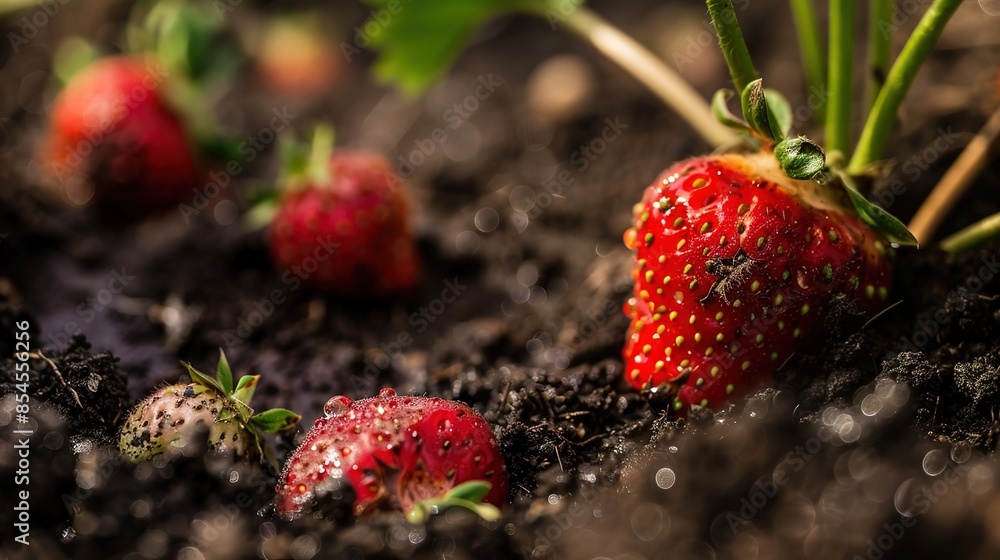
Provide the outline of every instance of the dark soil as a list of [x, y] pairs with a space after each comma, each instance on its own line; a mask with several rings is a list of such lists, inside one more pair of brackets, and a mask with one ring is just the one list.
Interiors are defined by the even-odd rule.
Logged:
[[[671, 162], [705, 150], [680, 121], [588, 48], [539, 22], [514, 19], [492, 25], [424, 102], [408, 103], [368, 83], [356, 61], [332, 97], [308, 101], [263, 96], [248, 74], [220, 102], [226, 117], [243, 135], [266, 125], [273, 107], [290, 106], [301, 128], [326, 117], [337, 125], [339, 144], [379, 148], [398, 161], [445, 123], [442, 111], [468, 96], [477, 77], [494, 72], [504, 83], [409, 177], [420, 209], [417, 235], [426, 273], [419, 293], [404, 301], [345, 301], [284, 283], [269, 261], [262, 234], [225, 217], [231, 202], [246, 210], [249, 191], [276, 172], [273, 148], [187, 223], [177, 211], [134, 226], [108, 225], [98, 215], [48, 199], [25, 164], [43, 120], [25, 109], [13, 116], [24, 136], [8, 139], [0, 160], [0, 288], [0, 477], [14, 479], [13, 342], [16, 321], [31, 322], [32, 415], [38, 427], [31, 441], [31, 547], [2, 543], [11, 558], [660, 558], [995, 558], [1000, 551], [1000, 478], [995, 458], [1000, 400], [1000, 246], [953, 257], [930, 248], [899, 251], [890, 308], [873, 320], [859, 315], [847, 300], [831, 303], [823, 327], [777, 375], [773, 385], [721, 411], [678, 421], [667, 415], [667, 395], [633, 393], [622, 383], [620, 351], [628, 322], [620, 309], [630, 291], [630, 257], [620, 239], [641, 188]], [[419, 526], [389, 514], [356, 522], [333, 499], [325, 517], [283, 522], [268, 513], [276, 476], [267, 467], [236, 464], [189, 447], [177, 458], [131, 465], [108, 443], [129, 406], [159, 385], [182, 377], [181, 358], [203, 368], [213, 365], [221, 346], [237, 374], [262, 373], [256, 406], [290, 408], [303, 415], [302, 430], [271, 440], [281, 462], [334, 394], [363, 399], [382, 387], [463, 400], [484, 414], [495, 430], [511, 475], [512, 501], [502, 520], [490, 524], [453, 510]], [[926, 157], [940, 126], [968, 133], [978, 128], [996, 93], [968, 87], [965, 102], [951, 107], [934, 98], [929, 80], [961, 85], [983, 79], [980, 49], [947, 35], [953, 46], [933, 55], [910, 104], [937, 109], [905, 113], [892, 152], [903, 165], [919, 154], [926, 169], [912, 178], [900, 165], [887, 180], [904, 180], [905, 190], [886, 205], [907, 219], [965, 142]], [[589, 63], [596, 78], [589, 102], [564, 122], [549, 122], [530, 112], [524, 85], [539, 62], [570, 51]], [[747, 10], [745, 27], [762, 72], [784, 91], [798, 92], [798, 76], [778, 47], [791, 33], [769, 31], [781, 1]], [[1000, 209], [1000, 169], [992, 165], [941, 229], [947, 233]], [[612, 2], [596, 3], [594, 8], [653, 44], [652, 23], [697, 34], [704, 15], [692, 9], [688, 28], [652, 8], [616, 11]], [[609, 117], [629, 128], [583, 171], [569, 162], [572, 153], [601, 133]], [[690, 75], [706, 93], [725, 84], [722, 66], [709, 77]], [[558, 168], [570, 174], [554, 198], [544, 187]], [[342, 9], [346, 21], [359, 21], [365, 10], [354, 5]], [[984, 17], [971, 6], [956, 24]], [[2, 504], [14, 503], [13, 487], [5, 483]], [[0, 522], [10, 528], [12, 511], [4, 505]], [[441, 305], [442, 290], [458, 295], [454, 303]]]

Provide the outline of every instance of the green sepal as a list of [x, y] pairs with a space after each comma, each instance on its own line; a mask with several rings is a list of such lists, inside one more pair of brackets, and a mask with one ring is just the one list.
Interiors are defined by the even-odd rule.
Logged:
[[232, 398], [248, 405], [252, 399], [261, 375], [246, 375], [241, 377], [232, 395]]
[[811, 180], [826, 170], [826, 157], [822, 148], [818, 145], [804, 137], [798, 137], [779, 142], [774, 149], [774, 153], [783, 171], [792, 179]]
[[266, 433], [276, 433], [294, 427], [301, 420], [301, 416], [289, 410], [282, 408], [277, 408], [262, 412], [249, 418], [249, 422], [252, 426], [257, 428]]
[[181, 361], [182, 365], [184, 366], [194, 382], [214, 390], [225, 397], [226, 393], [218, 381], [197, 370], [189, 363]]
[[440, 497], [423, 500], [416, 503], [411, 510], [406, 513], [407, 520], [412, 523], [424, 523], [431, 515], [440, 513], [451, 507], [460, 507], [472, 511], [487, 521], [496, 521], [503, 515], [497, 507], [487, 503], [482, 503], [492, 486], [488, 481], [474, 480], [457, 485]]
[[335, 135], [333, 127], [328, 124], [319, 124], [314, 129], [311, 141], [306, 142], [295, 136], [283, 137], [279, 145], [279, 155], [281, 166], [280, 188], [284, 190], [292, 190], [307, 184], [318, 186], [329, 185], [332, 179], [329, 167], [329, 161], [334, 148]]
[[733, 90], [724, 88], [716, 91], [711, 100], [711, 110], [716, 120], [725, 126], [748, 134], [752, 132], [752, 128], [744, 121], [732, 113], [728, 105], [728, 101], [736, 94]]
[[902, 222], [881, 208], [871, 203], [858, 191], [849, 175], [840, 170], [837, 175], [840, 179], [846, 191], [851, 202], [862, 221], [871, 226], [893, 243], [903, 245], [918, 246], [918, 241]]
[[223, 390], [223, 393], [226, 397], [232, 395], [233, 391], [233, 377], [231, 369], [223, 350], [220, 349], [220, 357], [217, 366], [216, 378]]
[[782, 141], [787, 135], [791, 128], [792, 114], [790, 106], [786, 99], [779, 93], [774, 90], [762, 88], [762, 79], [758, 78], [747, 85], [741, 93], [741, 103], [744, 117], [747, 123], [759, 134], [766, 139], [776, 143]]

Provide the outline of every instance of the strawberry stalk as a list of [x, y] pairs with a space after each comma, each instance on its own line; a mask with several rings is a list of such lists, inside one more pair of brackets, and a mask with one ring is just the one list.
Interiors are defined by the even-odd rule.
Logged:
[[892, 35], [892, 26], [891, 21], [893, 4], [893, 0], [870, 0], [869, 11], [868, 46], [868, 88], [866, 100], [866, 109], [871, 110], [885, 82], [886, 76], [889, 70]]
[[589, 42], [600, 52], [646, 86], [683, 119], [705, 140], [715, 147], [732, 142], [734, 136], [713, 117], [706, 101], [681, 77], [661, 60], [629, 36], [609, 23], [594, 12], [579, 6], [564, 22], [571, 31]]
[[734, 7], [731, 0], [707, 0], [706, 4], [718, 37], [720, 46], [731, 75], [732, 81], [737, 92], [743, 92], [751, 82], [757, 79], [757, 73], [753, 65], [748, 49], [737, 21]]
[[[825, 97], [826, 85], [826, 69], [824, 57], [824, 50], [819, 32], [817, 20], [812, 0], [790, 0], [794, 20], [806, 75], [807, 83], [810, 93], [821, 94]], [[822, 123], [824, 117], [825, 100], [821, 97], [815, 113], [818, 120]]]
[[975, 248], [987, 242], [1000, 237], [1000, 212], [975, 223], [945, 238], [940, 244], [942, 249], [950, 253], [958, 253]]
[[898, 111], [917, 73], [929, 54], [950, 18], [961, 4], [963, 0], [935, 0], [923, 17], [906, 43], [890, 71], [865, 124], [855, 150], [847, 167], [848, 172], [854, 175], [863, 174], [882, 157], [892, 131]]
[[[918, 210], [908, 227], [919, 241], [925, 242], [931, 239], [941, 222], [955, 205], [966, 190], [987, 165], [996, 145], [1000, 142], [1000, 109], [998, 109], [965, 148]], [[951, 252], [960, 251], [977, 243], [961, 241], [965, 235], [978, 235], [973, 226], [969, 226], [973, 233], [962, 234], [965, 230], [950, 237], [950, 243], [942, 243], [942, 247]]]
[[851, 142], [851, 116], [853, 73], [855, 4], [855, 0], [831, 0], [830, 5], [829, 30], [830, 58], [828, 72], [829, 95], [825, 118], [826, 130], [825, 146], [828, 152], [838, 152], [843, 158], [849, 154]]

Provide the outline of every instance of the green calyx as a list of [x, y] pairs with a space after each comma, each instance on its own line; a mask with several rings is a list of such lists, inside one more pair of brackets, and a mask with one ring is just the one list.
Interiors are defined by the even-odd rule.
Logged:
[[492, 486], [488, 481], [474, 480], [457, 485], [440, 497], [427, 499], [416, 503], [406, 515], [408, 521], [412, 523], [424, 523], [432, 515], [440, 513], [449, 508], [458, 507], [471, 511], [487, 521], [497, 521], [501, 516], [501, 512], [497, 507], [481, 501], [487, 496]]
[[333, 127], [328, 124], [319, 124], [314, 128], [311, 140], [307, 142], [295, 137], [283, 138], [279, 148], [282, 175], [280, 181], [282, 190], [293, 190], [306, 185], [323, 186], [330, 184], [333, 178], [330, 172], [329, 160], [334, 148], [335, 134]]
[[220, 348], [220, 357], [214, 378], [199, 371], [186, 362], [182, 362], [191, 377], [193, 382], [207, 389], [213, 390], [227, 400], [231, 406], [223, 409], [216, 421], [233, 421], [252, 436], [255, 451], [276, 467], [276, 462], [263, 440], [262, 433], [275, 433], [292, 428], [301, 420], [301, 416], [292, 411], [282, 408], [272, 409], [258, 413], [249, 405], [260, 379], [260, 375], [246, 375], [241, 377], [235, 386], [232, 372], [224, 352]]
[[856, 188], [853, 177], [844, 170], [842, 150], [834, 150], [828, 155], [821, 146], [805, 137], [788, 138], [792, 122], [792, 112], [789, 104], [780, 93], [763, 87], [762, 79], [758, 78], [737, 21], [734, 7], [731, 0], [706, 0], [723, 54], [730, 69], [734, 85], [740, 92], [740, 102], [743, 118], [739, 119], [729, 111], [728, 102], [733, 95], [733, 91], [721, 90], [714, 95], [711, 106], [713, 113], [720, 122], [757, 140], [763, 149], [773, 148], [773, 153], [784, 173], [792, 179], [817, 181], [831, 188], [843, 188], [859, 218], [893, 243], [907, 245], [917, 245], [916, 239], [899, 220], [867, 200]]

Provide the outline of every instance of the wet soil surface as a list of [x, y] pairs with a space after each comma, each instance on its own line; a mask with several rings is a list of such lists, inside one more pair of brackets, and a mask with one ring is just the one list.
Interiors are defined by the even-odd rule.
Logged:
[[[413, 105], [352, 75], [331, 104], [239, 96], [239, 85], [229, 96], [243, 131], [265, 127], [271, 108], [288, 104], [303, 126], [330, 114], [342, 144], [382, 149], [402, 168], [435, 128], [448, 128], [442, 111], [468, 97], [481, 75], [495, 73], [503, 84], [414, 169], [409, 179], [419, 206], [418, 241], [426, 275], [417, 295], [398, 301], [344, 301], [284, 281], [269, 263], [262, 233], [236, 221], [229, 211], [248, 207], [246, 192], [275, 171], [271, 152], [187, 220], [179, 211], [138, 225], [109, 225], [98, 216], [46, 199], [23, 164], [32, 136], [3, 153], [0, 219], [0, 350], [0, 477], [15, 478], [13, 338], [17, 322], [29, 321], [32, 343], [31, 548], [3, 546], [11, 558], [661, 558], [994, 558], [1000, 550], [1000, 477], [995, 458], [1000, 398], [1000, 247], [995, 245], [954, 258], [931, 248], [899, 251], [890, 308], [875, 318], [861, 317], [848, 301], [832, 301], [822, 327], [778, 373], [773, 385], [720, 411], [678, 420], [669, 416], [667, 395], [634, 393], [622, 384], [620, 351], [628, 322], [620, 309], [631, 290], [630, 257], [620, 238], [643, 186], [671, 162], [705, 150], [680, 122], [620, 73], [542, 23], [517, 21], [493, 25], [425, 101]], [[109, 444], [128, 408], [159, 385], [181, 378], [180, 359], [208, 368], [224, 348], [236, 374], [262, 373], [256, 406], [291, 408], [303, 415], [302, 430], [270, 440], [281, 462], [334, 394], [363, 399], [382, 387], [463, 400], [481, 412], [494, 428], [511, 476], [511, 504], [500, 521], [488, 523], [454, 510], [416, 526], [388, 513], [358, 522], [335, 506], [326, 517], [283, 522], [268, 514], [276, 476], [267, 466], [235, 464], [190, 446], [175, 460], [130, 464]], [[906, 219], [959, 151], [962, 141], [928, 156], [942, 126], [967, 136], [983, 118], [978, 89], [969, 89], [973, 99], [961, 107], [905, 116], [894, 155], [905, 164], [921, 153], [912, 176], [899, 166], [887, 181], [903, 180], [904, 192], [882, 201]], [[555, 123], [533, 114], [524, 85], [540, 60], [569, 50], [592, 67], [591, 97], [572, 115]], [[942, 229], [948, 232], [1000, 209], [1000, 168], [990, 166]], [[956, 47], [933, 57], [928, 70], [959, 84], [964, 51]], [[584, 167], [570, 158], [616, 122], [620, 135]], [[753, 30], [747, 35], [766, 61], [776, 42]], [[639, 14], [622, 13], [619, 23], [641, 28]], [[11, 484], [4, 484], [2, 503], [16, 503]], [[917, 88], [916, 103], [928, 102], [929, 88]], [[700, 84], [707, 92], [723, 84], [713, 77]], [[14, 522], [7, 506], [0, 513], [4, 528]], [[510, 57], [532, 44], [531, 57]], [[701, 31], [697, 12], [689, 33]]]

